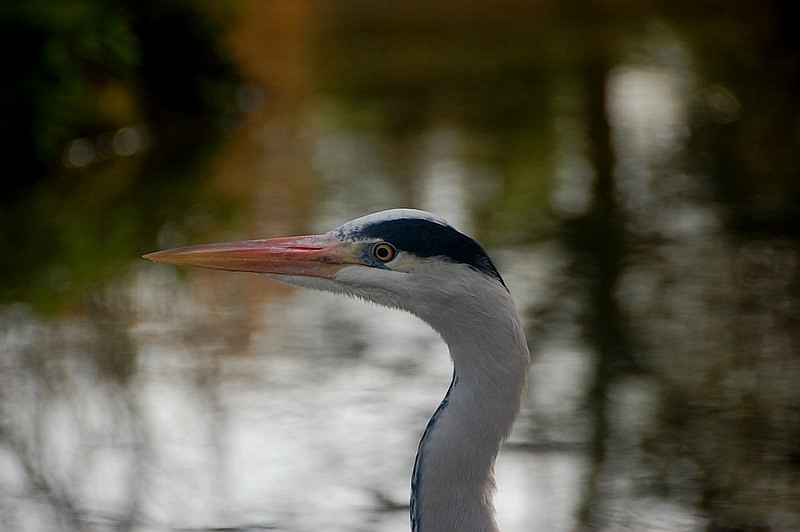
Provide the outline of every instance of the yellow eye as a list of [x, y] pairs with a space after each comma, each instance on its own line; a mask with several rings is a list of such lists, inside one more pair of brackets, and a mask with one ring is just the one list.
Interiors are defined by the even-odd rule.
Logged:
[[372, 251], [372, 255], [378, 260], [385, 263], [391, 261], [395, 257], [397, 252], [395, 248], [390, 244], [383, 242], [377, 244], [373, 246]]

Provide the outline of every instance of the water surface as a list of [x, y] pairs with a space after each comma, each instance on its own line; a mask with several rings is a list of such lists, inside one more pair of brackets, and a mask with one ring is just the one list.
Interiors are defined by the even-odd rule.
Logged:
[[[529, 393], [514, 431], [498, 458], [496, 507], [503, 532], [594, 530], [800, 530], [800, 358], [800, 248], [798, 244], [797, 57], [780, 5], [616, 6], [556, 4], [378, 8], [361, 2], [241, 2], [127, 12], [86, 2], [83, 10], [8, 11], [15, 25], [41, 28], [42, 55], [30, 54], [11, 93], [19, 121], [8, 160], [26, 161], [0, 211], [3, 264], [0, 307], [0, 530], [174, 530], [407, 531], [409, 480], [418, 438], [451, 379], [446, 345], [413, 316], [332, 295], [301, 291], [249, 274], [184, 270], [148, 263], [139, 255], [162, 248], [201, 242], [322, 232], [367, 212], [401, 206], [433, 210], [486, 245], [518, 304], [534, 356]], [[35, 109], [66, 100], [44, 125], [24, 113], [26, 97]], [[162, 41], [179, 33], [183, 47], [178, 60]], [[80, 61], [48, 60], [53, 50], [71, 50]]]

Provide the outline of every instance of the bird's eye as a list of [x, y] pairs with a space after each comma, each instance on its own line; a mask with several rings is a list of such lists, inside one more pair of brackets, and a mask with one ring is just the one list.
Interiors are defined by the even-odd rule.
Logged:
[[385, 263], [391, 261], [395, 257], [397, 252], [395, 248], [390, 244], [383, 242], [373, 245], [372, 251], [372, 255], [378, 260]]

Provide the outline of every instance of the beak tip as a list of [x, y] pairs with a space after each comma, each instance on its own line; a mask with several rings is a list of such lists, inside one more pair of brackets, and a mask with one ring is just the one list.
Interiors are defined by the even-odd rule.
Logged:
[[161, 260], [163, 252], [161, 251], [155, 251], [157, 252], [153, 252], [142, 255], [142, 258], [154, 263], [162, 263], [163, 261]]

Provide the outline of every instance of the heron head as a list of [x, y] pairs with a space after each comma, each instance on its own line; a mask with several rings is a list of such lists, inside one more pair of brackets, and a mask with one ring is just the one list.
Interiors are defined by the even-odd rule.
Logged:
[[209, 244], [171, 249], [148, 254], [144, 258], [163, 263], [235, 271], [255, 272], [295, 285], [352, 295], [381, 304], [404, 309], [426, 318], [454, 297], [468, 297], [480, 292], [480, 285], [506, 290], [502, 278], [484, 250], [473, 239], [457, 230], [435, 215], [422, 211], [407, 209], [395, 209], [371, 214], [351, 221], [325, 234]]

